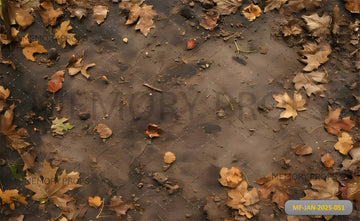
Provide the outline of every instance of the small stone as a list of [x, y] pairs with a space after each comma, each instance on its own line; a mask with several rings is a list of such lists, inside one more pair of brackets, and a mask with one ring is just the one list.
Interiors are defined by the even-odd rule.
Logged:
[[57, 60], [58, 56], [59, 58], [59, 53], [58, 53], [56, 48], [51, 48], [50, 50], [49, 48], [48, 55], [48, 59], [52, 60], [53, 61]]
[[79, 114], [79, 118], [82, 120], [86, 120], [90, 118], [90, 113], [86, 112], [80, 112]]

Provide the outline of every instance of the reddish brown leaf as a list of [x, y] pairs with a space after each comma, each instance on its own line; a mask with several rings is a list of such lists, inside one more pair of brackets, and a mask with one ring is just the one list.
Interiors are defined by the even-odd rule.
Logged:
[[329, 105], [329, 113], [327, 117], [325, 119], [325, 127], [328, 133], [338, 136], [341, 136], [341, 132], [339, 131], [344, 130], [350, 132], [352, 132], [352, 128], [355, 126], [355, 122], [350, 119], [350, 117], [346, 117], [342, 119], [339, 119], [339, 118], [342, 108], [343, 107], [335, 109], [337, 110], [332, 110], [332, 109]]
[[62, 70], [57, 72], [56, 72], [52, 77], [50, 81], [48, 81], [48, 86], [47, 90], [53, 93], [55, 93], [56, 92], [62, 88], [62, 84], [64, 81], [64, 73], [66, 73]]

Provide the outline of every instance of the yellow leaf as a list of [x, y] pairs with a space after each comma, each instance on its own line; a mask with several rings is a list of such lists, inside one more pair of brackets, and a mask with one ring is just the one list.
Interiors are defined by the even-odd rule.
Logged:
[[241, 173], [239, 169], [235, 167], [233, 167], [230, 169], [224, 167], [224, 168], [221, 169], [219, 175], [220, 173], [220, 177], [218, 180], [221, 184], [222, 185], [230, 188], [234, 188], [242, 181], [242, 177]]
[[93, 199], [93, 197], [89, 197], [88, 200], [89, 206], [96, 208], [98, 208], [102, 203], [102, 201], [100, 197], [99, 196], [95, 196]]
[[59, 28], [55, 29], [55, 32], [54, 39], [57, 39], [58, 44], [63, 48], [65, 48], [66, 44], [67, 43], [72, 46], [78, 44], [78, 40], [75, 38], [75, 34], [71, 33], [68, 33], [68, 31], [72, 29], [72, 26], [70, 26], [70, 20], [69, 20], [62, 22]]
[[338, 142], [334, 145], [335, 149], [339, 151], [341, 154], [346, 155], [347, 155], [349, 151], [353, 148], [353, 142], [352, 138], [348, 133], [344, 132], [341, 135], [341, 137], [338, 137]]
[[288, 118], [292, 117], [294, 120], [297, 115], [297, 111], [303, 111], [307, 109], [304, 107], [303, 107], [306, 102], [306, 100], [302, 98], [302, 97], [300, 94], [294, 93], [294, 100], [290, 98], [288, 94], [285, 91], [284, 95], [278, 94], [280, 95], [273, 95], [273, 97], [278, 103], [276, 107], [280, 108], [284, 108], [285, 110], [280, 114], [280, 118]]
[[34, 41], [30, 43], [28, 38], [28, 34], [26, 34], [22, 39], [20, 43], [21, 47], [23, 47], [23, 51], [22, 51], [24, 55], [28, 60], [32, 61], [36, 61], [35, 57], [34, 56], [35, 53], [46, 53], [47, 51], [43, 46], [38, 43], [38, 41]]
[[242, 12], [246, 18], [250, 21], [252, 21], [256, 19], [256, 18], [260, 16], [261, 12], [261, 8], [259, 6], [252, 4], [244, 8]]

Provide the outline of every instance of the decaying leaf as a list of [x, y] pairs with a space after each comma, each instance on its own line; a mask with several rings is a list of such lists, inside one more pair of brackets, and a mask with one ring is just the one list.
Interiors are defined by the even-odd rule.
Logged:
[[133, 6], [137, 4], [137, 5], [141, 5], [145, 0], [122, 0], [119, 4], [120, 13], [121, 12], [125, 10], [128, 10]]
[[46, 53], [47, 51], [43, 46], [38, 43], [38, 41], [34, 41], [30, 43], [28, 38], [28, 34], [26, 34], [22, 39], [20, 43], [21, 47], [23, 47], [23, 49], [22, 51], [24, 55], [28, 60], [32, 61], [36, 61], [35, 57], [34, 56], [35, 53]]
[[328, 61], [328, 56], [331, 52], [331, 48], [329, 43], [321, 43], [317, 45], [318, 44], [310, 42], [303, 45], [304, 49], [299, 52], [302, 56], [306, 57], [306, 59], [301, 59], [300, 61], [306, 64], [307, 64], [303, 69], [303, 70], [308, 72], [312, 71], [316, 69], [322, 64]]
[[91, 7], [88, 0], [70, 0], [70, 7], [67, 8], [67, 10], [71, 13], [71, 17], [76, 17], [80, 20], [83, 18], [81, 17], [86, 17], [88, 9], [92, 8]]
[[300, 199], [302, 200], [336, 200], [338, 199], [337, 194], [339, 190], [339, 186], [338, 182], [335, 181], [331, 178], [329, 177], [325, 179], [327, 180], [319, 179], [314, 179], [310, 180], [311, 186], [312, 184], [311, 189], [304, 190], [305, 195], [306, 196]]
[[282, 6], [284, 4], [288, 1], [286, 0], [266, 0], [265, 5], [264, 12], [270, 11], [276, 9], [278, 9], [279, 10]]
[[21, 3], [13, 1], [9, 1], [9, 12], [10, 24], [14, 25], [16, 23], [21, 26], [22, 29], [25, 29], [33, 23], [34, 19], [30, 12], [31, 8], [26, 8], [22, 7]]
[[330, 168], [334, 165], [334, 160], [332, 156], [328, 153], [327, 153], [321, 157], [321, 161], [324, 165], [325, 167]]
[[4, 108], [5, 106], [6, 108], [6, 101], [10, 94], [10, 90], [8, 89], [6, 89], [2, 86], [0, 86], [0, 113]]
[[278, 103], [276, 107], [280, 108], [284, 108], [285, 110], [280, 114], [280, 118], [288, 118], [292, 117], [294, 120], [297, 115], [297, 111], [303, 111], [307, 109], [304, 107], [303, 107], [306, 102], [306, 100], [302, 98], [302, 97], [300, 94], [294, 93], [294, 100], [290, 98], [288, 94], [285, 91], [284, 95], [278, 94], [280, 95], [273, 95], [273, 97]]
[[250, 219], [251, 218], [255, 215], [257, 215], [260, 211], [260, 206], [256, 204], [260, 199], [259, 196], [258, 192], [256, 188], [252, 188], [249, 192], [248, 188], [248, 184], [246, 181], [242, 181], [236, 188], [229, 191], [228, 195], [231, 199], [231, 200], [227, 202], [227, 205], [232, 208], [238, 210], [239, 215], [244, 216], [245, 216]]
[[52, 122], [51, 129], [53, 133], [60, 135], [64, 135], [64, 131], [67, 131], [73, 128], [75, 126], [68, 123], [67, 124], [68, 119], [66, 118], [62, 118], [58, 119], [57, 116]]
[[349, 153], [352, 158], [351, 160], [349, 159], [345, 159], [342, 163], [343, 169], [349, 170], [355, 173], [356, 171], [360, 171], [360, 148], [353, 148]]
[[338, 34], [339, 32], [340, 26], [341, 26], [345, 25], [344, 21], [346, 20], [340, 15], [340, 8], [336, 5], [333, 10], [333, 26], [332, 33], [334, 34]]
[[77, 57], [74, 55], [72, 55], [69, 60], [69, 62], [67, 66], [68, 70], [70, 75], [73, 76], [79, 73], [79, 72], [85, 77], [88, 79], [90, 78], [90, 76], [87, 72], [87, 69], [96, 65], [97, 64], [93, 63], [86, 65], [83, 64], [83, 57]]
[[215, 28], [217, 26], [217, 22], [219, 18], [219, 16], [217, 12], [215, 11], [208, 11], [210, 12], [206, 12], [201, 18], [200, 22], [200, 26], [207, 30], [211, 30]]
[[26, 205], [28, 204], [25, 197], [18, 193], [18, 190], [14, 189], [12, 190], [8, 190], [2, 191], [0, 188], [0, 196], [1, 202], [0, 200], [0, 205], [4, 205], [7, 204], [9, 205], [11, 210], [15, 210], [15, 202], [18, 202], [23, 204]]
[[296, 13], [303, 9], [306, 9], [307, 11], [311, 11], [313, 10], [321, 5], [322, 0], [288, 0], [288, 2], [280, 9], [280, 13], [284, 14], [285, 15], [291, 15], [292, 13]]
[[310, 73], [304, 73], [298, 72], [294, 78], [293, 81], [294, 85], [295, 83], [295, 88], [297, 91], [304, 87], [308, 96], [309, 96], [310, 98], [311, 94], [318, 95], [322, 97], [324, 97], [325, 96], [324, 91], [326, 91], [326, 88], [321, 84], [327, 83], [329, 82], [328, 75], [326, 72], [320, 71], [314, 71]]
[[223, 167], [220, 171], [220, 178], [217, 180], [222, 184], [220, 185], [228, 187], [231, 188], [235, 188], [242, 180], [242, 176], [240, 171], [237, 167], [233, 167], [230, 169]]
[[107, 125], [99, 123], [95, 128], [96, 132], [99, 133], [100, 137], [100, 138], [105, 139], [109, 138], [112, 134], [112, 131]]
[[129, 209], [135, 209], [135, 207], [133, 203], [129, 202], [125, 202], [123, 201], [121, 196], [113, 196], [110, 201], [109, 209], [116, 212], [116, 217], [117, 215], [118, 220], [121, 220], [121, 216], [126, 214]]
[[0, 63], [10, 65], [15, 71], [16, 67], [15, 64], [10, 60], [4, 58], [1, 54], [0, 52]]
[[6, 45], [11, 43], [13, 41], [18, 41], [18, 39], [17, 35], [19, 32], [16, 28], [12, 27], [11, 28], [11, 39], [8, 39], [7, 35], [5, 34], [0, 34], [0, 42]]
[[355, 126], [355, 122], [350, 119], [350, 117], [346, 117], [342, 119], [339, 119], [340, 114], [342, 110], [342, 107], [335, 110], [332, 110], [332, 109], [329, 105], [328, 110], [329, 108], [329, 113], [327, 117], [325, 119], [325, 127], [328, 133], [338, 136], [342, 135], [341, 134], [340, 130], [346, 130], [344, 131], [352, 132], [352, 128]]
[[296, 19], [290, 19], [287, 24], [282, 27], [282, 32], [285, 37], [292, 35], [296, 36], [302, 33], [302, 28], [300, 24], [300, 21]]
[[101, 198], [98, 196], [94, 196], [96, 197], [89, 197], [88, 200], [89, 206], [96, 208], [98, 208], [103, 203]]
[[67, 192], [74, 189], [81, 187], [82, 185], [78, 184], [79, 177], [79, 173], [73, 171], [67, 174], [65, 169], [60, 175], [56, 176], [56, 174], [58, 167], [52, 168], [48, 162], [44, 160], [42, 167], [39, 172], [39, 174], [32, 174], [31, 172], [27, 171], [26, 179], [30, 182], [25, 187], [35, 193], [32, 197], [33, 200], [39, 201], [43, 203], [47, 201], [51, 201], [53, 203], [63, 211], [69, 211], [69, 203], [74, 200], [71, 196], [64, 194]]
[[357, 100], [358, 104], [357, 105], [350, 108], [352, 111], [358, 111], [360, 108], [360, 96], [353, 95], [356, 100]]
[[164, 162], [168, 164], [172, 164], [176, 159], [176, 157], [174, 153], [170, 152], [166, 152], [164, 155]]
[[99, 24], [100, 24], [104, 21], [107, 16], [108, 11], [108, 7], [106, 6], [100, 5], [97, 5], [93, 6], [93, 17], [92, 15], [93, 20], [94, 20]]
[[194, 38], [189, 38], [189, 40], [187, 42], [187, 47], [186, 48], [187, 50], [191, 50], [195, 48], [196, 46], [196, 39]]
[[341, 137], [338, 137], [338, 142], [334, 145], [335, 149], [339, 151], [341, 154], [346, 155], [347, 155], [349, 151], [353, 148], [353, 142], [352, 138], [348, 133], [344, 132], [342, 134], [341, 132]]
[[284, 208], [285, 203], [288, 199], [288, 189], [291, 187], [295, 186], [295, 181], [291, 178], [291, 174], [289, 173], [279, 173], [276, 177], [272, 175], [267, 175], [264, 177], [260, 178], [255, 181], [255, 183], [262, 185], [260, 189], [261, 199], [266, 199], [271, 195], [269, 194], [273, 193], [272, 198], [272, 202], [275, 202], [279, 208]]
[[345, 0], [346, 2], [345, 8], [352, 13], [360, 13], [360, 1], [358, 0]]
[[297, 145], [294, 150], [295, 154], [298, 155], [305, 156], [303, 155], [308, 155], [312, 154], [312, 148], [310, 146], [302, 145]]
[[41, 8], [39, 9], [39, 13], [46, 28], [49, 25], [53, 26], [57, 24], [57, 18], [64, 14], [62, 8], [58, 8], [55, 10], [51, 1], [49, 0], [47, 0], [41, 3]]
[[212, 1], [216, 3], [216, 7], [215, 9], [219, 15], [228, 15], [232, 13], [235, 14], [240, 6], [241, 6], [242, 2], [242, 0], [214, 0]]
[[261, 8], [259, 6], [255, 5], [253, 3], [243, 9], [242, 12], [245, 17], [246, 18], [250, 21], [252, 21], [256, 19], [256, 18], [260, 16], [261, 12]]
[[347, 180], [344, 187], [340, 188], [342, 198], [345, 199], [347, 199], [353, 201], [355, 204], [357, 209], [360, 209], [360, 177], [358, 176], [352, 176], [354, 177], [350, 180]]
[[141, 8], [138, 4], [134, 4], [130, 9], [130, 13], [127, 20], [125, 24], [129, 25], [134, 23], [137, 22], [135, 28], [135, 30], [140, 30], [140, 32], [146, 36], [147, 36], [150, 31], [151, 28], [155, 28], [156, 27], [153, 21], [153, 18], [158, 15], [157, 14], [152, 8], [154, 6], [143, 4]]
[[312, 35], [315, 36], [326, 35], [330, 33], [329, 27], [330, 27], [332, 20], [331, 16], [330, 16], [325, 13], [324, 13], [322, 17], [319, 17], [317, 13], [315, 13], [313, 14], [308, 16], [304, 15], [301, 17], [305, 20], [307, 29], [312, 32]]
[[54, 39], [57, 39], [58, 44], [63, 48], [65, 48], [66, 44], [67, 43], [72, 46], [78, 44], [78, 40], [75, 38], [75, 34], [71, 33], [68, 33], [68, 31], [72, 29], [72, 26], [70, 26], [70, 20], [69, 20], [62, 22], [59, 28], [55, 29], [55, 32]]
[[62, 84], [64, 81], [64, 71], [57, 71], [52, 77], [50, 81], [48, 81], [48, 86], [47, 90], [53, 93], [55, 93], [56, 92], [62, 88]]
[[156, 137], [160, 137], [160, 133], [163, 133], [164, 132], [158, 125], [154, 124], [148, 124], [147, 127], [147, 129], [144, 134], [147, 135], [151, 138]]

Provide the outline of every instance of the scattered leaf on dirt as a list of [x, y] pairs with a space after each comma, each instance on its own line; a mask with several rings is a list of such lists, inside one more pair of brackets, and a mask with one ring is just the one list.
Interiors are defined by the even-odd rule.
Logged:
[[342, 119], [339, 119], [340, 114], [342, 110], [342, 107], [335, 110], [332, 110], [332, 109], [329, 105], [328, 110], [329, 108], [329, 113], [327, 117], [325, 119], [325, 127], [328, 133], [338, 136], [342, 135], [341, 134], [340, 130], [346, 130], [344, 131], [352, 132], [352, 128], [355, 126], [355, 122], [350, 119], [350, 117], [346, 117]]
[[286, 0], [266, 0], [265, 5], [264, 12], [270, 11], [276, 9], [278, 9], [279, 10], [282, 6], [284, 4], [288, 1]]
[[195, 48], [196, 46], [196, 40], [193, 38], [189, 38], [189, 39], [187, 43], [187, 50], [191, 50]]
[[340, 188], [341, 194], [343, 199], [347, 199], [352, 201], [355, 202], [356, 208], [359, 209], [360, 209], [360, 177], [358, 176], [352, 176], [354, 177], [350, 180], [347, 180], [344, 187]]
[[15, 70], [16, 68], [15, 64], [10, 60], [8, 60], [3, 57], [2, 56], [0, 52], [0, 63], [4, 64], [9, 65]]
[[48, 86], [47, 90], [53, 93], [55, 93], [56, 92], [62, 88], [62, 84], [64, 81], [64, 71], [57, 71], [52, 77], [50, 81], [48, 81]]
[[359, 103], [357, 105], [350, 108], [352, 111], [358, 111], [360, 108], [360, 96], [353, 95], [357, 101]]
[[153, 18], [158, 15], [157, 14], [152, 8], [154, 6], [143, 4], [141, 8], [138, 4], [136, 4], [130, 8], [130, 13], [127, 20], [125, 24], [129, 25], [134, 23], [137, 22], [136, 27], [135, 25], [135, 30], [140, 30], [140, 32], [146, 36], [147, 36], [150, 31], [151, 28], [155, 28], [156, 27], [153, 21]]
[[231, 200], [227, 202], [227, 205], [232, 208], [238, 210], [239, 215], [244, 216], [245, 216], [250, 219], [251, 218], [255, 215], [257, 215], [260, 211], [260, 206], [256, 204], [259, 200], [259, 196], [258, 192], [256, 188], [252, 188], [249, 192], [248, 188], [248, 184], [246, 181], [242, 181], [236, 188], [229, 191], [228, 195], [231, 199]]
[[116, 212], [116, 217], [117, 215], [118, 220], [121, 220], [121, 216], [126, 214], [129, 209], [135, 209], [135, 207], [133, 203], [129, 202], [125, 202], [123, 201], [121, 196], [113, 196], [110, 201], [109, 209]]
[[284, 14], [285, 15], [291, 15], [292, 13], [296, 13], [303, 9], [306, 9], [307, 11], [311, 11], [320, 6], [322, 1], [323, 0], [288, 0], [286, 4], [280, 9], [280, 13]]
[[12, 27], [11, 28], [11, 35], [12, 39], [8, 39], [7, 35], [5, 34], [0, 34], [0, 42], [6, 45], [11, 43], [13, 41], [18, 41], [18, 39], [17, 35], [19, 32], [16, 28]]
[[312, 71], [316, 69], [322, 64], [328, 61], [328, 56], [331, 52], [331, 48], [329, 43], [321, 43], [317, 45], [316, 43], [310, 42], [303, 45], [304, 49], [299, 52], [302, 56], [306, 57], [306, 59], [300, 59], [300, 61], [306, 64], [307, 64], [303, 69], [303, 70], [308, 72]]
[[82, 18], [82, 17], [86, 17], [87, 13], [87, 10], [91, 8], [91, 7], [88, 0], [70, 0], [70, 7], [67, 8], [67, 10], [72, 14], [69, 16], [73, 17], [77, 17], [80, 21]]
[[348, 133], [344, 132], [342, 134], [341, 132], [341, 137], [338, 137], [338, 142], [334, 145], [335, 149], [339, 151], [341, 154], [346, 155], [347, 155], [349, 151], [353, 148], [353, 142], [352, 138]]
[[207, 12], [201, 17], [200, 22], [200, 26], [207, 30], [213, 30], [216, 26], [217, 28], [217, 22], [219, 18], [219, 16], [216, 11], [210, 11], [208, 12]]
[[315, 36], [326, 35], [330, 33], [329, 27], [330, 27], [332, 20], [331, 16], [327, 15], [327, 13], [324, 13], [322, 17], [318, 17], [320, 16], [316, 13], [313, 14], [308, 16], [304, 15], [301, 17], [305, 20], [307, 29], [312, 32], [312, 35]]
[[240, 6], [241, 6], [242, 2], [242, 0], [214, 0], [212, 1], [216, 3], [216, 7], [215, 9], [219, 15], [228, 15], [232, 13], [235, 14]]
[[327, 153], [321, 157], [321, 161], [324, 165], [325, 167], [330, 168], [334, 165], [334, 160], [332, 156], [328, 153]]
[[340, 26], [346, 25], [344, 24], [345, 20], [340, 14], [340, 8], [336, 5], [333, 10], [333, 26], [332, 33], [334, 34], [338, 34], [339, 32]]
[[35, 53], [46, 53], [47, 51], [43, 46], [38, 43], [38, 41], [34, 41], [30, 43], [28, 38], [28, 34], [26, 34], [22, 39], [20, 43], [21, 47], [23, 47], [23, 49], [22, 51], [24, 55], [27, 59], [31, 61], [35, 61], [36, 60], [34, 56]]
[[242, 180], [242, 176], [240, 171], [237, 167], [233, 167], [230, 169], [223, 167], [220, 171], [219, 176], [220, 174], [220, 178], [217, 180], [222, 184], [220, 185], [225, 186], [231, 188], [235, 188]]
[[85, 77], [88, 79], [90, 78], [90, 76], [87, 72], [87, 69], [96, 65], [97, 64], [93, 63], [86, 65], [83, 64], [83, 57], [77, 57], [74, 55], [72, 55], [69, 60], [69, 62], [67, 66], [68, 70], [70, 75], [73, 76], [79, 73], [79, 72]]
[[98, 23], [96, 24], [101, 24], [103, 21], [104, 23], [104, 21], [107, 16], [108, 11], [108, 7], [107, 6], [99, 5], [95, 5], [93, 8], [93, 14], [92, 18]]
[[360, 171], [360, 148], [353, 148], [349, 153], [352, 158], [351, 160], [349, 159], [345, 159], [342, 163], [343, 169], [349, 170], [355, 173], [356, 171]]
[[304, 190], [305, 195], [306, 196], [300, 199], [302, 200], [336, 200], [338, 199], [337, 194], [339, 190], [339, 184], [331, 178], [329, 177], [325, 179], [327, 180], [319, 179], [314, 179], [310, 180], [311, 186], [312, 184], [311, 189], [308, 189]]
[[2, 191], [0, 188], [0, 198], [1, 200], [0, 205], [4, 205], [7, 204], [9, 205], [11, 210], [15, 210], [15, 202], [18, 202], [23, 204], [26, 205], [28, 204], [25, 197], [18, 193], [18, 190], [14, 189], [12, 190], [8, 190]]
[[329, 82], [328, 75], [326, 72], [320, 71], [313, 71], [315, 72], [308, 73], [304, 73], [298, 72], [294, 78], [293, 81], [294, 85], [295, 83], [295, 88], [297, 91], [304, 87], [308, 96], [309, 96], [310, 98], [311, 94], [318, 95], [322, 97], [324, 97], [325, 96], [324, 91], [326, 91], [326, 88], [321, 84], [327, 83]]
[[176, 157], [174, 153], [170, 152], [166, 152], [164, 155], [164, 162], [168, 164], [172, 164], [176, 159]]
[[71, 33], [68, 33], [68, 31], [72, 29], [72, 26], [70, 24], [70, 20], [68, 20], [61, 23], [60, 27], [58, 27], [55, 31], [54, 39], [57, 39], [58, 44], [63, 48], [65, 48], [66, 44], [67, 43], [72, 46], [78, 44], [78, 40], [75, 38], [75, 34]]
[[65, 130], [66, 131], [71, 129], [75, 126], [68, 123], [67, 124], [68, 119], [66, 118], [62, 118], [58, 119], [56, 116], [55, 120], [52, 121], [51, 129], [53, 133], [60, 135], [63, 135]]
[[346, 2], [345, 8], [352, 13], [360, 13], [360, 1], [358, 0], [345, 0]]
[[40, 9], [38, 10], [43, 22], [46, 28], [49, 25], [53, 26], [57, 24], [57, 18], [64, 14], [62, 8], [58, 8], [55, 10], [51, 1], [49, 0], [42, 2], [41, 5]]
[[296, 36], [302, 33], [302, 28], [300, 24], [300, 21], [296, 19], [290, 19], [287, 24], [282, 27], [282, 32], [285, 37], [292, 35]]
[[284, 208], [285, 203], [288, 199], [288, 189], [291, 187], [295, 186], [295, 181], [291, 178], [291, 174], [289, 173], [279, 173], [276, 177], [272, 175], [267, 175], [264, 177], [260, 178], [255, 181], [255, 183], [262, 185], [260, 189], [259, 190], [261, 195], [261, 199], [266, 199], [271, 195], [269, 194], [273, 193], [272, 198], [272, 202], [275, 202], [279, 208]]
[[305, 156], [303, 155], [308, 155], [312, 154], [312, 148], [310, 146], [302, 145], [297, 145], [294, 150], [295, 154], [298, 155]]
[[242, 12], [245, 17], [246, 18], [250, 21], [252, 21], [256, 19], [256, 18], [260, 16], [261, 12], [261, 8], [259, 6], [255, 5], [253, 3], [243, 9]]
[[102, 199], [98, 196], [94, 196], [96, 197], [89, 197], [88, 200], [89, 206], [96, 208], [98, 208], [101, 204], [102, 206]]
[[34, 19], [32, 15], [31, 14], [29, 9], [22, 8], [20, 3], [18, 2], [11, 1], [7, 4], [9, 4], [9, 11], [10, 23], [13, 25], [17, 23], [17, 24], [21, 26], [22, 29], [25, 29], [33, 23]]
[[161, 133], [165, 132], [160, 128], [159, 127], [158, 125], [154, 124], [148, 124], [147, 127], [147, 129], [144, 134], [149, 136], [151, 138], [156, 137], [160, 137], [160, 133]]
[[109, 138], [112, 134], [112, 131], [107, 125], [99, 123], [95, 128], [96, 132], [99, 133], [100, 137], [100, 138], [105, 139]]
[[2, 86], [0, 86], [0, 113], [4, 108], [5, 106], [6, 108], [6, 101], [10, 94], [10, 90], [8, 89], [6, 89]]
[[285, 91], [284, 95], [278, 94], [280, 95], [273, 95], [273, 97], [278, 103], [276, 107], [281, 108], [285, 108], [285, 110], [280, 114], [280, 118], [288, 118], [292, 117], [294, 120], [297, 115], [297, 111], [303, 111], [307, 109], [304, 107], [303, 107], [306, 102], [306, 100], [302, 98], [302, 97], [300, 94], [294, 93], [294, 100], [290, 98], [288, 94]]
[[141, 5], [145, 0], [122, 0], [119, 4], [120, 13], [121, 12], [125, 10], [128, 10], [133, 6], [137, 4], [137, 5]]

